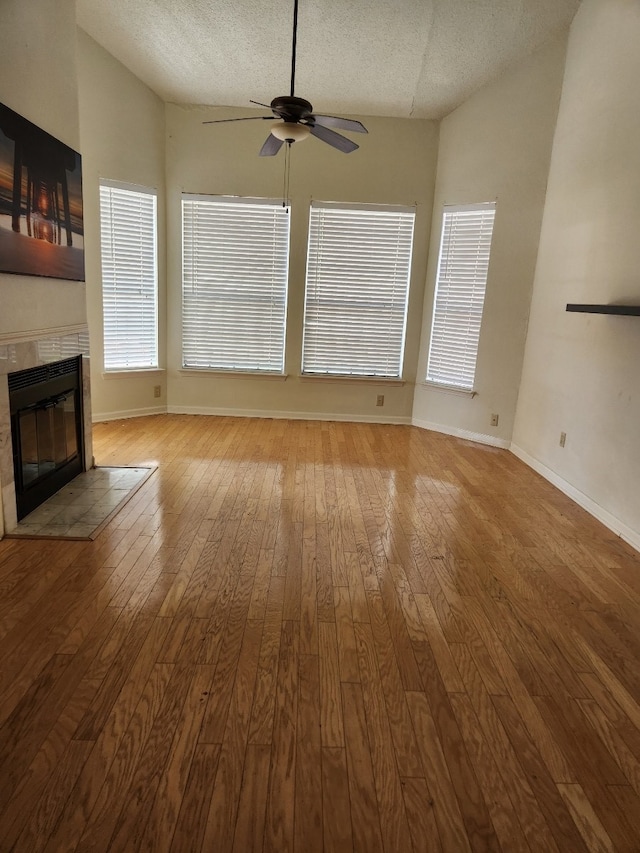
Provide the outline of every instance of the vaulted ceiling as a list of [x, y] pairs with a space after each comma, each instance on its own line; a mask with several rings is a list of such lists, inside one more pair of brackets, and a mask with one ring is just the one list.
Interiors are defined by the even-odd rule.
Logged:
[[[316, 110], [341, 114], [441, 118], [465, 100], [472, 92], [568, 26], [581, 0], [299, 0], [296, 94], [311, 101]], [[269, 103], [273, 97], [289, 93], [293, 0], [77, 0], [77, 24], [142, 80], [166, 102], [250, 107], [249, 99]]]

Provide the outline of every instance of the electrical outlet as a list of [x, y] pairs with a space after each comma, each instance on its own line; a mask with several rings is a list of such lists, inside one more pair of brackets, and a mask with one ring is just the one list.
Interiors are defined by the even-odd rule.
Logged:
[[377, 399], [376, 406], [380, 407], [384, 406], [384, 395], [377, 395]]
[[564, 448], [565, 447], [566, 439], [566, 434], [565, 432], [561, 432], [560, 436], [560, 440], [559, 442], [560, 446]]
[[154, 397], [156, 398], [160, 398], [161, 396], [161, 386], [159, 385], [155, 385], [154, 388]]
[[497, 414], [492, 414], [491, 417], [491, 426], [495, 426], [494, 427], [498, 426], [499, 419], [499, 415]]

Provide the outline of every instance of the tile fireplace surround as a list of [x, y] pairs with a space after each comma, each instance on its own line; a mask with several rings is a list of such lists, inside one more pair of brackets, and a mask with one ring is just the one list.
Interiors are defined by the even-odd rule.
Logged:
[[2, 513], [0, 521], [0, 537], [17, 525], [17, 518], [8, 386], [7, 374], [77, 356], [82, 355], [83, 414], [85, 467], [90, 468], [93, 462], [89, 368], [89, 337], [87, 325], [0, 337], [0, 478]]

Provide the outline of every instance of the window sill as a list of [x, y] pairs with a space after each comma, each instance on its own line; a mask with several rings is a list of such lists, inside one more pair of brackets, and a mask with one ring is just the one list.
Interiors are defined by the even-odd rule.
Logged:
[[300, 374], [298, 378], [303, 382], [356, 382], [379, 385], [388, 385], [403, 386], [407, 383], [404, 379], [398, 378], [375, 377], [352, 375], [329, 374]]
[[426, 388], [440, 391], [451, 394], [464, 396], [473, 398], [477, 395], [478, 391], [463, 389], [455, 386], [451, 386], [433, 382], [426, 381], [418, 383], [421, 386]]
[[161, 377], [166, 374], [166, 370], [163, 368], [134, 368], [127, 370], [123, 370], [103, 371], [102, 375], [103, 379], [121, 379], [130, 378], [134, 379], [139, 378]]
[[200, 376], [198, 377], [206, 376], [219, 378], [224, 377], [238, 379], [260, 379], [286, 381], [289, 375], [282, 373], [275, 373], [263, 371], [245, 371], [221, 370], [213, 368], [179, 368], [178, 373], [184, 376]]

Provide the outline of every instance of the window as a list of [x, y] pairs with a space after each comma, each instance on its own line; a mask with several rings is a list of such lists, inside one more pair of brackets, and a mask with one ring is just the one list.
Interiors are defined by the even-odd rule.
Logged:
[[153, 368], [158, 367], [157, 299], [156, 192], [148, 189], [128, 187], [104, 181], [100, 187], [100, 201], [104, 350], [104, 367], [105, 371]]
[[303, 373], [400, 378], [402, 370], [415, 209], [409, 208], [314, 203], [311, 208], [307, 265], [303, 348]]
[[464, 206], [446, 206], [444, 210], [427, 373], [427, 381], [462, 390], [473, 390], [480, 330], [484, 301], [495, 212], [495, 203]]
[[183, 367], [225, 370], [283, 372], [289, 247], [289, 215], [280, 202], [258, 199], [219, 198], [198, 196], [183, 196]]

